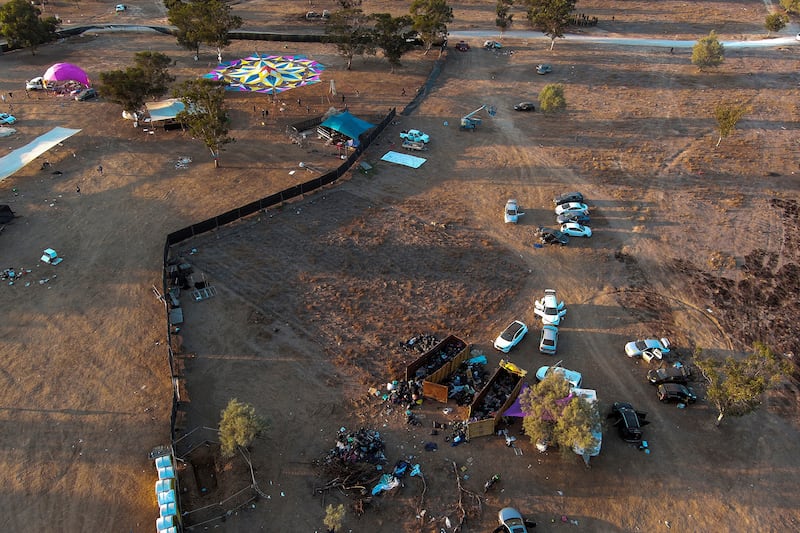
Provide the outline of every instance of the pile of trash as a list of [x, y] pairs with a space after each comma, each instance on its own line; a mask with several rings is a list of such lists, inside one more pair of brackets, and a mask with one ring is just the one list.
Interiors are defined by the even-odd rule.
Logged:
[[455, 337], [450, 337], [450, 341], [445, 343], [434, 353], [430, 353], [420, 368], [417, 369], [415, 376], [418, 379], [424, 379], [440, 369], [446, 363], [453, 359], [466, 348], [466, 344], [461, 340]]
[[405, 351], [417, 353], [421, 355], [435, 347], [440, 342], [434, 335], [426, 334], [417, 334], [407, 341], [399, 343], [401, 349]]
[[323, 459], [323, 463], [331, 464], [338, 461], [349, 464], [361, 463], [384, 464], [387, 460], [384, 454], [385, 444], [379, 432], [375, 430], [362, 428], [353, 432], [349, 432], [343, 426], [338, 432], [335, 447], [328, 452]]
[[0, 274], [0, 280], [7, 280], [14, 281], [22, 277], [26, 274], [31, 273], [31, 269], [17, 268], [5, 268]]
[[377, 495], [385, 491], [390, 491], [401, 485], [401, 480], [408, 472], [411, 477], [418, 476], [422, 477], [421, 469], [419, 464], [412, 465], [408, 461], [400, 460], [396, 464], [391, 474], [386, 474], [382, 475], [378, 483], [373, 488], [371, 492], [373, 496]]
[[[444, 436], [444, 441], [454, 447], [464, 442], [468, 442], [467, 433], [467, 423], [463, 421], [455, 421], [447, 423], [441, 423], [434, 421], [431, 435], [439, 435], [439, 430], [447, 430], [449, 433]], [[424, 446], [425, 451], [436, 451], [438, 448], [438, 444], [434, 442], [427, 442]]]
[[409, 409], [421, 402], [422, 396], [422, 386], [420, 382], [415, 380], [402, 381], [398, 380], [394, 380], [386, 385], [387, 392], [382, 397], [383, 400], [398, 405], [406, 405]]
[[481, 403], [477, 406], [473, 406], [472, 412], [471, 421], [476, 421], [491, 418], [495, 416], [509, 398], [521, 377], [510, 372], [501, 372], [497, 374], [497, 378], [489, 384], [489, 388]]
[[485, 386], [489, 378], [488, 373], [485, 368], [486, 362], [486, 356], [479, 356], [462, 362], [457, 369], [444, 380], [441, 384], [448, 387], [448, 397], [455, 400], [459, 406], [469, 405], [473, 401], [475, 394]]

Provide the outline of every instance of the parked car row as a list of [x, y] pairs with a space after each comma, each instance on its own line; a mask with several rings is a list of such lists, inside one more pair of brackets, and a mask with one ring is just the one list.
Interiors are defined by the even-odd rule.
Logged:
[[[656, 393], [658, 400], [665, 403], [672, 402], [687, 404], [694, 403], [697, 399], [696, 393], [687, 385], [691, 377], [691, 372], [690, 368], [678, 362], [672, 365], [651, 369], [647, 372], [647, 381], [656, 387]], [[646, 413], [636, 410], [629, 402], [615, 402], [608, 416], [618, 428], [621, 438], [627, 442], [638, 443], [642, 441], [642, 426], [649, 424], [646, 420]], [[641, 357], [648, 362], [654, 359], [661, 361], [665, 353], [670, 353], [670, 344], [667, 338], [634, 340], [625, 345], [625, 352], [628, 357]]]
[[[546, 354], [556, 354], [558, 344], [558, 327], [566, 315], [567, 311], [564, 302], [558, 300], [556, 290], [547, 288], [543, 297], [534, 302], [534, 313], [542, 319], [542, 328], [540, 336], [539, 351]], [[494, 341], [494, 347], [504, 353], [508, 353], [511, 349], [519, 343], [528, 331], [528, 326], [520, 320], [515, 320], [504, 329]]]
[[563, 246], [568, 244], [570, 237], [581, 237], [588, 238], [592, 236], [588, 207], [584, 202], [584, 195], [579, 192], [570, 192], [556, 196], [553, 200], [555, 207], [556, 220], [559, 225], [557, 229], [542, 227], [537, 229], [541, 244], [555, 244]]

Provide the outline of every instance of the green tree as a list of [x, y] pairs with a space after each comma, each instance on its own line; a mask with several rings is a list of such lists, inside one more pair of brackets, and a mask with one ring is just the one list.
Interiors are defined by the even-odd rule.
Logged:
[[600, 423], [599, 409], [596, 404], [576, 395], [570, 396], [570, 385], [561, 374], [552, 373], [543, 380], [529, 389], [521, 397], [520, 402], [524, 416], [523, 421], [523, 428], [533, 443], [559, 447], [563, 450], [570, 450], [576, 446], [587, 449], [596, 447], [598, 443], [592, 432]]
[[425, 54], [429, 51], [435, 42], [439, 40], [445, 40], [447, 35], [447, 26], [453, 19], [453, 15], [452, 8], [447, 4], [446, 0], [414, 0], [410, 7], [410, 12], [413, 22], [413, 28], [419, 35], [425, 46]]
[[214, 160], [215, 167], [219, 167], [219, 153], [222, 146], [235, 140], [228, 136], [229, 121], [224, 102], [225, 83], [201, 78], [188, 80], [182, 83], [174, 93], [186, 106], [185, 110], [178, 114], [177, 119], [188, 127], [190, 133], [193, 137], [201, 140], [209, 149]]
[[800, 14], [800, 0], [780, 0], [780, 5], [789, 13], [796, 14]]
[[412, 24], [412, 20], [410, 16], [393, 17], [387, 13], [380, 13], [371, 15], [375, 22], [373, 31], [375, 45], [380, 48], [391, 67], [391, 73], [397, 67], [401, 66], [400, 60], [403, 54], [408, 51], [413, 47], [412, 43], [408, 42], [409, 33], [408, 31]]
[[230, 42], [228, 35], [231, 30], [240, 28], [243, 24], [241, 17], [232, 14], [230, 5], [223, 0], [205, 0], [204, 4], [206, 16], [204, 18], [205, 22], [201, 34], [201, 42], [209, 46], [216, 48], [217, 52], [218, 61], [222, 63], [222, 49], [228, 46]]
[[496, 9], [496, 26], [502, 31], [507, 30], [513, 23], [513, 14], [509, 14], [510, 9], [514, 4], [514, 0], [497, 0]]
[[144, 106], [147, 96], [148, 88], [143, 71], [136, 67], [128, 67], [128, 69], [100, 72], [100, 84], [99, 91], [107, 100], [121, 105], [124, 111], [132, 114], [141, 110]]
[[222, 62], [222, 49], [231, 44], [228, 35], [231, 30], [241, 27], [243, 23], [241, 18], [232, 14], [230, 5], [222, 0], [199, 0], [192, 3], [176, 3], [168, 12], [168, 19], [170, 23], [177, 27], [177, 40], [180, 45], [190, 50], [194, 50], [196, 59], [199, 53], [199, 47], [201, 43], [216, 48], [218, 61]]
[[238, 447], [247, 448], [266, 426], [265, 422], [257, 414], [253, 406], [233, 398], [229, 402], [227, 406], [221, 413], [221, 418], [219, 426], [219, 434], [222, 456], [228, 458], [234, 455]]
[[326, 508], [326, 514], [323, 523], [329, 531], [333, 532], [340, 528], [344, 517], [345, 511], [344, 505], [340, 504], [336, 506], [328, 504]]
[[351, 69], [354, 56], [367, 54], [374, 55], [376, 51], [371, 24], [372, 19], [358, 7], [354, 7], [337, 11], [332, 14], [325, 29], [328, 41], [336, 44], [339, 54], [347, 60], [347, 70]]
[[199, 52], [199, 48], [201, 41], [199, 30], [201, 23], [201, 10], [193, 4], [185, 3], [179, 0], [175, 0], [168, 8], [168, 19], [169, 23], [177, 28], [176, 36], [178, 44], [183, 47], [194, 52], [194, 59], [198, 60]]
[[732, 103], [721, 103], [716, 106], [714, 110], [714, 116], [717, 121], [719, 132], [720, 134], [716, 146], [718, 147], [723, 139], [732, 133], [740, 119], [744, 116], [748, 109], [745, 105]]
[[779, 32], [786, 26], [789, 21], [788, 16], [784, 14], [780, 13], [771, 13], [766, 16], [765, 21], [765, 28], [768, 32], [768, 36], [773, 32]]
[[718, 66], [724, 62], [724, 46], [718, 39], [716, 33], [712, 30], [709, 35], [700, 39], [693, 47], [691, 62], [701, 70], [708, 67], [714, 67]]
[[730, 356], [723, 360], [697, 357], [695, 363], [708, 383], [706, 398], [716, 407], [718, 414], [715, 425], [719, 426], [725, 416], [743, 416], [756, 410], [761, 404], [764, 393], [792, 371], [788, 361], [773, 353], [769, 347], [760, 342], [756, 342], [753, 347], [754, 351], [743, 359], [736, 359]]
[[161, 96], [167, 92], [171, 83], [175, 81], [175, 77], [169, 74], [168, 67], [173, 63], [170, 57], [160, 52], [142, 51], [136, 53], [134, 57], [134, 65], [141, 70], [147, 87], [147, 91], [146, 96], [155, 98]]
[[33, 56], [39, 45], [52, 41], [56, 38], [56, 30], [60, 23], [55, 17], [40, 18], [41, 11], [29, 2], [25, 0], [11, 0], [0, 8], [0, 32], [6, 39], [11, 47], [29, 47]]
[[550, 50], [552, 50], [556, 39], [564, 37], [564, 30], [571, 24], [571, 16], [575, 8], [576, 0], [526, 0], [527, 6], [527, 16], [533, 27], [541, 31], [551, 39], [551, 43]]
[[546, 113], [550, 113], [564, 110], [566, 107], [566, 101], [564, 95], [564, 86], [561, 84], [547, 84], [541, 91], [539, 95], [539, 103], [541, 111]]
[[139, 112], [144, 106], [146, 99], [150, 97], [156, 98], [161, 96], [168, 90], [168, 86], [175, 79], [169, 73], [167, 68], [171, 63], [170, 57], [158, 52], [145, 51], [136, 53], [134, 59], [134, 66], [121, 70], [109, 71], [100, 73], [100, 91], [107, 100], [121, 105], [124, 111], [131, 113]]

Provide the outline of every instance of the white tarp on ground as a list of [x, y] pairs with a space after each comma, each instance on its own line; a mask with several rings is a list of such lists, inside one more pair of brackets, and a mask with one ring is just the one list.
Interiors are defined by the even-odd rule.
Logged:
[[13, 151], [0, 159], [0, 181], [10, 176], [42, 154], [66, 139], [80, 132], [80, 129], [72, 129], [56, 127], [24, 146]]
[[389, 151], [381, 158], [382, 160], [414, 168], [418, 168], [427, 161], [426, 159], [392, 151]]

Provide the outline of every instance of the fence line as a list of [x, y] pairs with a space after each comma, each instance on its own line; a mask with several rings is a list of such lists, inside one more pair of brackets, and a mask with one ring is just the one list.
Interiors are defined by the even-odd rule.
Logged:
[[[316, 190], [332, 183], [347, 173], [356, 163], [363, 153], [384, 129], [392, 122], [396, 115], [396, 109], [392, 108], [382, 121], [363, 138], [361, 143], [355, 150], [340, 166], [324, 175], [257, 200], [168, 234], [164, 244], [162, 262], [162, 293], [166, 298], [169, 293], [169, 280], [168, 271], [170, 247], [178, 243], [229, 224], [260, 211]], [[175, 355], [172, 346], [172, 330], [169, 319], [169, 306], [165, 304], [165, 311], [169, 369], [173, 385], [172, 402], [170, 418], [170, 440], [172, 449], [189, 434], [176, 439], [176, 429], [180, 400], [179, 382], [181, 377], [176, 370]], [[227, 514], [223, 514], [201, 523], [202, 524], [224, 518]], [[260, 491], [254, 481], [252, 485], [243, 489], [252, 488], [258, 495]], [[238, 509], [250, 502], [253, 498], [233, 508]]]
[[[162, 263], [162, 293], [167, 297], [169, 288], [168, 270], [170, 248], [176, 244], [231, 223], [260, 211], [311, 192], [334, 182], [345, 174], [353, 167], [364, 152], [395, 118], [398, 112], [393, 107], [380, 123], [362, 138], [360, 144], [339, 167], [319, 177], [233, 209], [227, 212], [172, 232], [167, 235], [164, 243]], [[172, 335], [169, 317], [169, 306], [165, 306], [165, 317], [169, 366], [173, 384], [172, 406], [170, 420], [170, 440], [172, 449], [183, 437], [176, 440], [176, 425], [180, 399], [179, 384], [180, 375], [176, 372], [175, 361], [175, 354], [172, 348]], [[444, 60], [440, 59], [433, 68], [424, 87], [432, 83], [440, 73]], [[415, 99], [416, 105], [427, 92], [423, 90]], [[254, 480], [251, 486], [257, 493], [261, 492]], [[204, 522], [203, 524], [219, 519], [223, 519], [224, 515]], [[407, 107], [403, 114], [409, 114], [413, 109]]]

